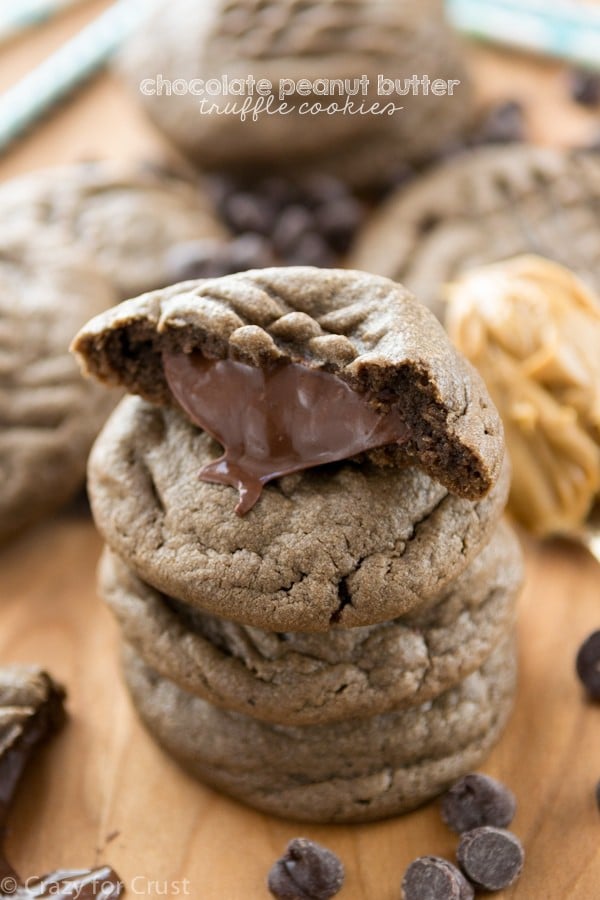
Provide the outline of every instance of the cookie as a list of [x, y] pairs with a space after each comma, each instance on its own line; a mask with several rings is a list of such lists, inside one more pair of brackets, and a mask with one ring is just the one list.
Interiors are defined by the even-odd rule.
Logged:
[[534, 253], [567, 265], [595, 288], [600, 290], [600, 246], [597, 235], [600, 224], [600, 160], [596, 154], [520, 145], [501, 148], [480, 148], [447, 162], [393, 195], [365, 226], [349, 256], [348, 265], [386, 276], [403, 283], [443, 319], [444, 285], [469, 268], [495, 262], [523, 253]]
[[267, 724], [231, 711], [223, 711], [188, 693], [146, 666], [134, 650], [125, 646], [124, 663], [125, 677], [138, 713], [155, 739], [195, 776], [265, 812], [299, 820], [321, 822], [364, 822], [408, 811], [448, 787], [456, 778], [477, 767], [498, 738], [510, 713], [515, 685], [515, 654], [512, 636], [499, 645], [483, 666], [450, 691], [422, 705], [374, 717], [324, 725], [293, 727]]
[[117, 299], [107, 281], [81, 253], [46, 235], [39, 234], [32, 240], [29, 232], [11, 228], [10, 235], [5, 232], [0, 237], [0, 537], [5, 537], [66, 502], [83, 484], [88, 453], [94, 439], [115, 402], [115, 396], [82, 378], [68, 348], [74, 334], [89, 317], [114, 304]]
[[[428, 0], [417, 5], [396, 0], [382, 2], [333, 0], [324, 3], [313, 0], [203, 0], [173, 0], [160, 4], [121, 54], [120, 68], [135, 95], [158, 127], [203, 168], [299, 172], [310, 169], [333, 174], [358, 185], [377, 181], [406, 161], [429, 157], [463, 131], [471, 115], [471, 93], [459, 40], [445, 22], [442, 0]], [[378, 83], [379, 76], [410, 78], [414, 74], [455, 81], [449, 91], [408, 87], [406, 94], [386, 96]], [[265, 94], [259, 86], [238, 87], [233, 79], [271, 82]], [[314, 103], [320, 103], [322, 111], [314, 114]], [[334, 102], [338, 112], [326, 112]]]
[[79, 243], [114, 285], [120, 300], [169, 284], [169, 250], [178, 243], [200, 239], [226, 240], [227, 232], [214, 213], [202, 188], [159, 166], [110, 160], [84, 163], [37, 171], [4, 184], [0, 189], [0, 215], [5, 221], [32, 228], [32, 238], [38, 226], [61, 229], [66, 244]]
[[[333, 461], [356, 455], [358, 449], [370, 450], [370, 458], [383, 465], [416, 464], [459, 496], [477, 499], [489, 491], [500, 475], [504, 451], [502, 425], [481, 378], [454, 348], [432, 314], [399, 284], [360, 272], [299, 267], [250, 271], [218, 279], [184, 283], [137, 298], [88, 323], [73, 343], [86, 373], [110, 384], [119, 384], [155, 403], [177, 405], [208, 430], [233, 444], [219, 468], [230, 462], [230, 483], [259, 497], [261, 485], [273, 475], [268, 464], [278, 454], [273, 464], [278, 474], [296, 471], [290, 463], [304, 460]], [[268, 420], [250, 448], [250, 438], [258, 429], [257, 418]], [[364, 431], [366, 441], [353, 443]], [[341, 452], [325, 455], [330, 446]], [[210, 474], [219, 480], [214, 466]], [[381, 435], [370, 443], [368, 437]]]
[[458, 497], [415, 467], [385, 468], [369, 463], [342, 462], [287, 476], [266, 487], [259, 503], [242, 519], [234, 515], [229, 488], [199, 480], [199, 466], [219, 456], [218, 445], [174, 408], [153, 406], [138, 398], [125, 397], [103, 430], [90, 457], [88, 485], [95, 521], [106, 542], [140, 578], [166, 594], [215, 615], [268, 630], [327, 631], [333, 624], [345, 627], [376, 623], [400, 616], [438, 595], [486, 545], [503, 511], [509, 484], [508, 466], [486, 498], [475, 502]]
[[239, 625], [195, 610], [161, 594], [135, 576], [117, 556], [106, 551], [100, 567], [100, 592], [117, 617], [124, 638], [150, 667], [211, 704], [275, 723], [290, 725], [309, 725], [367, 716], [421, 703], [445, 691], [479, 667], [514, 623], [516, 595], [523, 576], [519, 545], [508, 525], [502, 523], [490, 542], [461, 575], [426, 609], [420, 608], [405, 618], [372, 626], [333, 630], [326, 634], [276, 633]]

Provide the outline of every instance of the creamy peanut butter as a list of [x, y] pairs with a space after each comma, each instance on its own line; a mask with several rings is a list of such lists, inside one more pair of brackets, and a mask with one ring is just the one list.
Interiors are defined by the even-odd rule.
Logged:
[[600, 300], [568, 268], [530, 254], [468, 272], [448, 288], [447, 328], [452, 340], [481, 373], [502, 416], [513, 469], [509, 509], [530, 530], [540, 535], [566, 532], [578, 527], [585, 519], [600, 492]]

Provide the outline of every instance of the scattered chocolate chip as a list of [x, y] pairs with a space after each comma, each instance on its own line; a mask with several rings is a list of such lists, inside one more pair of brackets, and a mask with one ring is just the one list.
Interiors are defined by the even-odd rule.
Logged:
[[315, 213], [315, 218], [319, 233], [326, 239], [332, 249], [339, 254], [344, 253], [348, 250], [354, 236], [364, 219], [364, 210], [362, 204], [351, 195], [333, 200], [317, 209]]
[[573, 100], [577, 103], [584, 106], [597, 106], [600, 102], [600, 72], [576, 68], [569, 71], [569, 84], [570, 94]]
[[227, 245], [227, 252], [223, 254], [229, 266], [229, 273], [237, 272], [257, 268], [263, 268], [276, 265], [277, 261], [273, 253], [270, 242], [265, 238], [257, 234], [241, 234]]
[[472, 143], [476, 145], [490, 143], [495, 144], [502, 143], [519, 142], [525, 140], [525, 123], [523, 106], [518, 101], [510, 100], [493, 107], [485, 115], [472, 139]]
[[600, 700], [600, 629], [590, 635], [582, 644], [577, 654], [576, 661], [576, 669], [578, 676], [586, 689], [590, 697], [595, 700]]
[[214, 278], [254, 268], [263, 268], [275, 265], [277, 261], [272, 252], [270, 242], [265, 238], [257, 234], [245, 234], [227, 243], [207, 239], [176, 244], [167, 251], [165, 265], [169, 283], [173, 283], [203, 278]]
[[501, 890], [512, 884], [521, 873], [524, 861], [524, 851], [519, 839], [512, 833], [503, 829], [486, 826], [463, 833], [457, 852], [457, 859], [464, 873], [473, 884], [480, 888], [491, 891]]
[[303, 179], [299, 187], [299, 195], [303, 196], [308, 205], [313, 208], [325, 204], [345, 199], [351, 196], [343, 182], [330, 175], [317, 173], [307, 176]]
[[224, 200], [222, 209], [227, 222], [235, 233], [254, 232], [264, 235], [272, 234], [275, 224], [277, 211], [269, 199], [257, 194], [239, 192], [232, 194]]
[[347, 250], [365, 215], [363, 204], [342, 181], [326, 174], [313, 174], [289, 181], [278, 175], [268, 176], [252, 181], [213, 176], [210, 182], [210, 189], [218, 210], [228, 228], [237, 236], [250, 232], [269, 240], [271, 253], [277, 265], [314, 265], [324, 267], [335, 265], [339, 255]]
[[222, 265], [220, 257], [222, 252], [222, 244], [218, 241], [206, 239], [205, 240], [191, 241], [173, 245], [166, 253], [165, 266], [169, 283], [176, 283], [201, 278], [219, 277], [222, 273]]
[[472, 773], [462, 777], [449, 789], [442, 799], [441, 808], [442, 819], [453, 830], [459, 834], [483, 826], [493, 826], [505, 829], [512, 822], [516, 809], [516, 801], [513, 793], [500, 782], [484, 774]]
[[286, 265], [295, 265], [314, 266], [324, 268], [328, 268], [334, 266], [336, 261], [335, 256], [330, 249], [326, 241], [318, 233], [310, 233], [303, 236], [297, 243], [293, 250], [286, 255], [285, 259]]
[[295, 251], [298, 241], [315, 230], [315, 218], [309, 208], [294, 204], [284, 209], [277, 220], [276, 227], [273, 236], [273, 240], [276, 251], [284, 258]]
[[407, 869], [402, 882], [402, 892], [403, 900], [472, 900], [474, 893], [473, 888], [459, 869], [445, 859], [434, 856], [424, 856], [413, 861]]
[[600, 152], [600, 131], [593, 134], [587, 144], [578, 148], [580, 150], [587, 152], [593, 152], [595, 153]]
[[282, 858], [277, 861], [270, 870], [268, 878], [268, 888], [272, 895], [279, 900], [327, 900], [339, 892], [344, 882], [344, 869], [342, 863], [334, 853], [318, 844], [304, 838], [296, 838], [289, 843]]

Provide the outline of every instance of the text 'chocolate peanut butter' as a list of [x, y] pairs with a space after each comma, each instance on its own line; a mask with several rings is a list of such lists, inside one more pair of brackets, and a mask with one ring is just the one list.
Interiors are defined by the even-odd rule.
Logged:
[[202, 468], [199, 477], [209, 482], [231, 485], [239, 490], [240, 497], [236, 510], [242, 516], [255, 505], [265, 484], [278, 477], [319, 465], [345, 459], [370, 449], [407, 439], [408, 430], [398, 411], [379, 413], [370, 405], [364, 395], [350, 388], [343, 380], [332, 374], [292, 362], [285, 362], [264, 370], [228, 359], [220, 360], [209, 359], [196, 352], [191, 354], [163, 352], [163, 361], [166, 378], [174, 397], [192, 420], [223, 445], [225, 451], [222, 457]]

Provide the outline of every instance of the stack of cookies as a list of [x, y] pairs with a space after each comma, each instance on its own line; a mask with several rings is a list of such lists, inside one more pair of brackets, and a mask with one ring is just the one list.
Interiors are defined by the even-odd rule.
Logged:
[[167, 750], [198, 777], [262, 810], [306, 821], [366, 821], [412, 809], [479, 764], [500, 735], [511, 710], [515, 684], [514, 609], [521, 576], [520, 548], [502, 517], [509, 479], [500, 420], [476, 371], [455, 351], [435, 317], [401, 286], [386, 279], [353, 271], [292, 268], [255, 271], [218, 279], [184, 283], [128, 301], [94, 319], [80, 333], [74, 345], [88, 374], [128, 391], [95, 445], [89, 467], [90, 492], [95, 519], [107, 545], [100, 568], [101, 591], [122, 625], [125, 675], [133, 700], [148, 729]]

